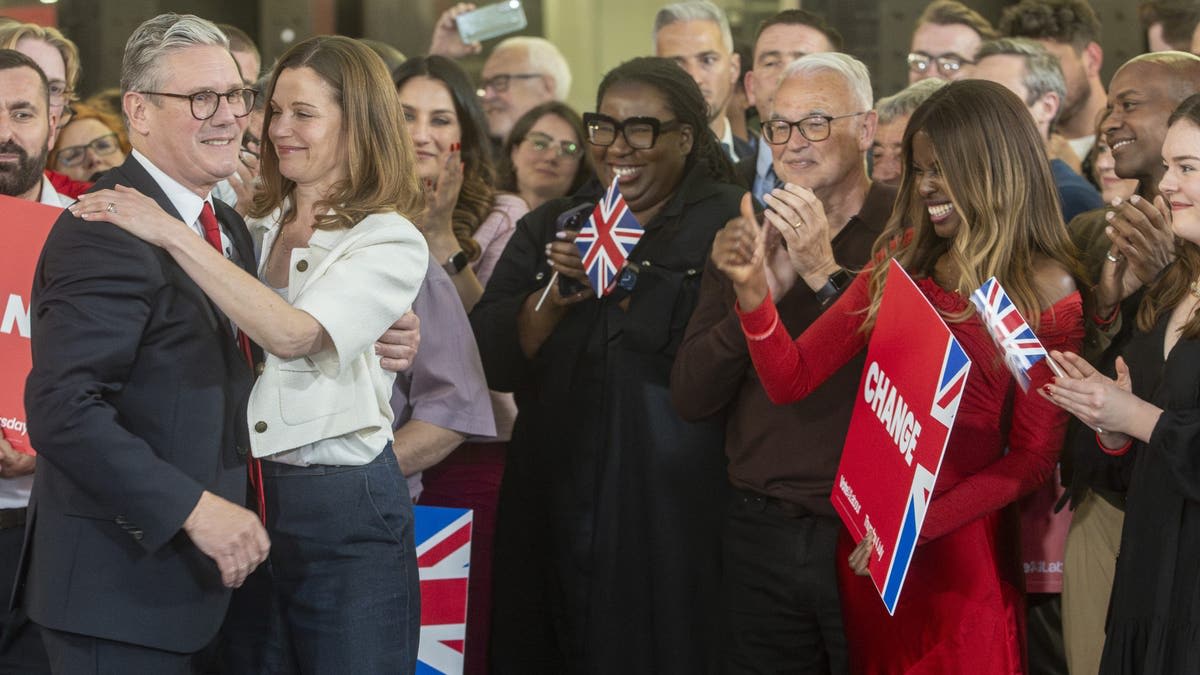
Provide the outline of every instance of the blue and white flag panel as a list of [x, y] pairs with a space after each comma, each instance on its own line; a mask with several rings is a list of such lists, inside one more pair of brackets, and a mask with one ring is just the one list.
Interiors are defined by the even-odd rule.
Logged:
[[971, 299], [977, 310], [984, 325], [1003, 356], [1006, 365], [1024, 391], [1028, 391], [1030, 380], [1029, 371], [1040, 361], [1046, 357], [1047, 353], [1039, 340], [994, 276], [973, 293]]

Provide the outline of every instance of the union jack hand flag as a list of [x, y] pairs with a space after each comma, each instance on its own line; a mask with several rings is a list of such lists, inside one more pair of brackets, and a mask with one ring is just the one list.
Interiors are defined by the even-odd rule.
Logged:
[[420, 675], [462, 675], [466, 634], [467, 598], [472, 519], [473, 511], [466, 509], [414, 506], [414, 529], [421, 595], [421, 622], [416, 673]]
[[614, 180], [575, 239], [586, 271], [597, 296], [605, 296], [611, 291], [627, 257], [642, 237], [644, 230], [627, 206], [618, 188], [618, 179]]
[[985, 327], [1002, 353], [1007, 366], [1024, 391], [1028, 391], [1030, 380], [1029, 372], [1035, 364], [1048, 356], [1046, 351], [997, 280], [994, 276], [972, 294], [971, 299], [977, 310]]

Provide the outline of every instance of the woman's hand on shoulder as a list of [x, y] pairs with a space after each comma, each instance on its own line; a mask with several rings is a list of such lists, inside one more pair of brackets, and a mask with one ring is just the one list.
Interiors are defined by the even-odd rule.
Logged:
[[181, 221], [166, 213], [154, 200], [132, 188], [117, 185], [114, 189], [105, 189], [81, 195], [77, 202], [67, 208], [72, 214], [84, 220], [111, 223], [153, 245], [165, 247], [172, 236], [190, 228]]

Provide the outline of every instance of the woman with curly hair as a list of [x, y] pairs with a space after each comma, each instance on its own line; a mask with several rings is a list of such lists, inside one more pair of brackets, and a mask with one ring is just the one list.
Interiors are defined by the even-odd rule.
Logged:
[[[722, 419], [686, 423], [670, 404], [670, 369], [699, 296], [705, 262], [715, 233], [734, 215], [744, 190], [734, 185], [732, 167], [708, 125], [703, 97], [694, 80], [670, 59], [646, 57], [631, 60], [606, 73], [598, 89], [595, 110], [584, 115], [585, 139], [600, 178], [565, 198], [552, 200], [522, 219], [471, 319], [490, 385], [516, 394], [520, 410], [503, 479], [496, 538], [495, 607], [492, 652], [496, 672], [615, 673], [706, 673], [715, 670], [719, 629], [715, 623], [720, 595], [720, 533], [727, 492]], [[573, 235], [614, 180], [644, 233], [630, 254], [619, 286], [601, 298], [591, 289]], [[551, 284], [544, 303], [538, 302], [555, 272], [568, 282]]]
[[[469, 313], [483, 293], [486, 284], [519, 219], [530, 209], [520, 197], [497, 191], [482, 108], [466, 73], [454, 61], [438, 55], [408, 59], [393, 74], [417, 159], [416, 168], [426, 194], [426, 210], [416, 222], [427, 240], [433, 260], [441, 264], [453, 281], [465, 310]], [[420, 476], [421, 489], [415, 492], [421, 504], [474, 510], [464, 673], [486, 672], [487, 636], [490, 630], [491, 570], [491, 546], [500, 481], [516, 408], [511, 394], [491, 393], [496, 433], [495, 438], [464, 443]]]
[[528, 211], [528, 206], [517, 196], [497, 192], [494, 188], [495, 172], [490, 160], [490, 147], [482, 110], [469, 77], [453, 60], [436, 55], [410, 59], [397, 68], [393, 78], [399, 94], [417, 157], [417, 170], [426, 192], [426, 211], [417, 222], [430, 246], [430, 253], [452, 277], [468, 313], [482, 295], [484, 287], [519, 218]]

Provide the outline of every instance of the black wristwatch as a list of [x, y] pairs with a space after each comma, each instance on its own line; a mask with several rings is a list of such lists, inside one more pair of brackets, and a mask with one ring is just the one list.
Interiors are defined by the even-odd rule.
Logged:
[[442, 266], [449, 276], [453, 276], [462, 271], [468, 265], [468, 259], [466, 255], [462, 250], [459, 250], [451, 255], [447, 261]]
[[815, 293], [822, 306], [826, 306], [835, 300], [849, 285], [853, 280], [853, 276], [847, 269], [840, 268], [829, 277], [824, 286], [816, 290]]

